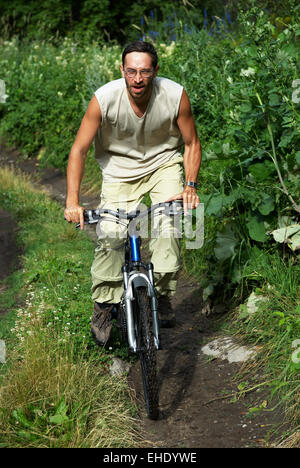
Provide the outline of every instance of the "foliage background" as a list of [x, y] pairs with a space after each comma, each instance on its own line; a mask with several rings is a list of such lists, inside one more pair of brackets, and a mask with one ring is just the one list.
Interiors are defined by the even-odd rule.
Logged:
[[[106, 82], [120, 77], [121, 44], [107, 41], [119, 30], [123, 30], [126, 38], [153, 40], [160, 58], [160, 74], [181, 83], [188, 92], [204, 152], [199, 191], [206, 208], [206, 252], [184, 252], [184, 258], [189, 270], [200, 278], [205, 289], [204, 296], [212, 296], [216, 286], [222, 284], [225, 295], [236, 290], [243, 297], [253, 286], [253, 281], [260, 278], [252, 272], [263, 250], [274, 251], [279, 249], [270, 234], [274, 229], [297, 222], [299, 214], [299, 104], [297, 82], [299, 74], [299, 9], [292, 0], [285, 4], [276, 1], [276, 9], [268, 2], [231, 2], [214, 4], [194, 2], [192, 7], [185, 1], [175, 3], [137, 2], [119, 14], [119, 2], [62, 2], [44, 3], [38, 8], [36, 2], [15, 2], [3, 5], [4, 34], [21, 33], [2, 40], [0, 52], [1, 79], [5, 81], [8, 97], [0, 109], [1, 115], [0, 131], [10, 143], [21, 147], [25, 155], [36, 155], [41, 163], [65, 169], [68, 154], [86, 107], [95, 90]], [[89, 157], [88, 171], [99, 178], [99, 172]], [[292, 255], [286, 243], [279, 246], [284, 256]], [[104, 37], [106, 22], [110, 24], [110, 33]], [[42, 24], [46, 17], [49, 30], [44, 30]], [[89, 20], [98, 17], [98, 23]], [[88, 35], [79, 30], [79, 25]]]
[[[92, 40], [114, 40], [122, 44], [134, 37], [133, 24], [140, 26], [140, 18], [143, 17], [146, 24], [151, 17], [156, 23], [163, 23], [165, 28], [173, 28], [175, 18], [184, 18], [185, 22], [198, 28], [202, 27], [203, 23], [213, 16], [222, 18], [228, 14], [235, 18], [240, 7], [247, 9], [251, 2], [243, 0], [167, 0], [163, 2], [156, 0], [137, 0], [133, 2], [126, 0], [121, 1], [113, 0], [44, 0], [38, 2], [34, 0], [15, 0], [8, 2], [0, 0], [0, 13], [2, 25], [2, 36], [8, 38], [14, 36], [45, 39], [45, 37], [63, 37], [67, 35], [76, 38]], [[269, 0], [258, 0], [254, 3], [260, 8], [263, 8], [279, 16], [288, 10], [292, 2], [287, 3], [282, 0], [275, 1]]]
[[[231, 328], [254, 343], [262, 345], [265, 365], [278, 380], [278, 387], [295, 396], [300, 392], [296, 382], [299, 365], [290, 361], [291, 343], [300, 335], [299, 282], [299, 232], [278, 242], [272, 233], [275, 229], [299, 226], [300, 172], [299, 110], [300, 94], [299, 45], [300, 30], [299, 19], [300, 8], [296, 1], [232, 0], [227, 1], [197, 0], [116, 2], [105, 0], [29, 2], [16, 0], [0, 3], [2, 30], [0, 41], [0, 78], [5, 84], [5, 95], [0, 100], [0, 134], [10, 144], [22, 149], [24, 157], [37, 157], [40, 164], [65, 168], [69, 152], [88, 102], [97, 88], [109, 81], [120, 77], [119, 65], [122, 48], [126, 42], [142, 38], [153, 42], [160, 57], [160, 74], [181, 83], [189, 95], [198, 132], [203, 148], [203, 163], [199, 178], [199, 196], [205, 207], [205, 250], [182, 250], [185, 271], [198, 277], [204, 299], [216, 305], [230, 300], [232, 307], [243, 302], [252, 291], [258, 291], [269, 299], [256, 315], [250, 316], [243, 306], [235, 309]], [[88, 183], [99, 190], [100, 173], [90, 151], [88, 159], [87, 172]], [[295, 419], [299, 424], [299, 405], [295, 399], [292, 405]]]

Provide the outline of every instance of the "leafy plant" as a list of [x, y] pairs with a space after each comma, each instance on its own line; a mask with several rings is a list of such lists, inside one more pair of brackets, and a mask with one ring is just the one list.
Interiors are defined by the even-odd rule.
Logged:
[[[297, 78], [297, 61], [299, 57], [297, 42], [299, 34], [298, 12], [279, 28], [273, 24], [270, 17], [255, 5], [245, 13], [241, 12], [238, 18], [239, 34], [233, 33], [219, 39], [210, 37], [203, 31], [193, 33], [191, 41], [183, 32], [175, 46], [172, 54], [164, 58], [162, 69], [163, 74], [183, 84], [190, 98], [204, 152], [204, 160], [200, 175], [200, 199], [205, 205], [206, 218], [214, 218], [213, 229], [206, 234], [206, 245], [212, 241], [213, 249], [208, 249], [204, 259], [211, 267], [204, 283], [213, 294], [212, 286], [221, 283], [230, 290], [232, 283], [241, 284], [244, 277], [243, 270], [247, 267], [254, 245], [266, 248], [275, 247], [270, 232], [278, 227], [284, 213], [287, 224], [293, 224], [299, 215], [300, 181], [298, 158], [299, 138], [299, 105], [293, 84]], [[216, 266], [216, 260], [222, 263], [222, 268]], [[204, 260], [199, 253], [199, 263]], [[186, 262], [191, 253], [185, 255]]]

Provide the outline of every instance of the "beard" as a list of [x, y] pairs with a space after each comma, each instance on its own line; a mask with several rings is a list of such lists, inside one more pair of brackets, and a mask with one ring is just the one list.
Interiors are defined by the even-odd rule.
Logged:
[[152, 84], [153, 78], [149, 80], [146, 84], [144, 83], [139, 84], [135, 85], [129, 82], [125, 76], [125, 81], [128, 92], [133, 99], [136, 100], [141, 100], [149, 95], [150, 97], [152, 90]]

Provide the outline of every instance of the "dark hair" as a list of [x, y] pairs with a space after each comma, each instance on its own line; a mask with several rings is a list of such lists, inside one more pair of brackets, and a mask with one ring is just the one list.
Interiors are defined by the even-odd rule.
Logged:
[[155, 70], [156, 67], [158, 62], [158, 58], [157, 53], [153, 45], [150, 43], [142, 41], [138, 41], [130, 43], [126, 46], [122, 54], [122, 64], [124, 67], [125, 59], [125, 58], [128, 53], [135, 52], [140, 52], [147, 53], [151, 56], [152, 60], [152, 65]]

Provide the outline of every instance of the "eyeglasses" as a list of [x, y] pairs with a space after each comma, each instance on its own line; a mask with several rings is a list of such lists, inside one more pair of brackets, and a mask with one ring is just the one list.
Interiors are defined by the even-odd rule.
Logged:
[[149, 78], [153, 73], [153, 69], [151, 70], [148, 69], [142, 70], [129, 69], [131, 68], [124, 70], [125, 74], [130, 78], [134, 78], [137, 74], [139, 72], [141, 76], [141, 77], [145, 78]]

